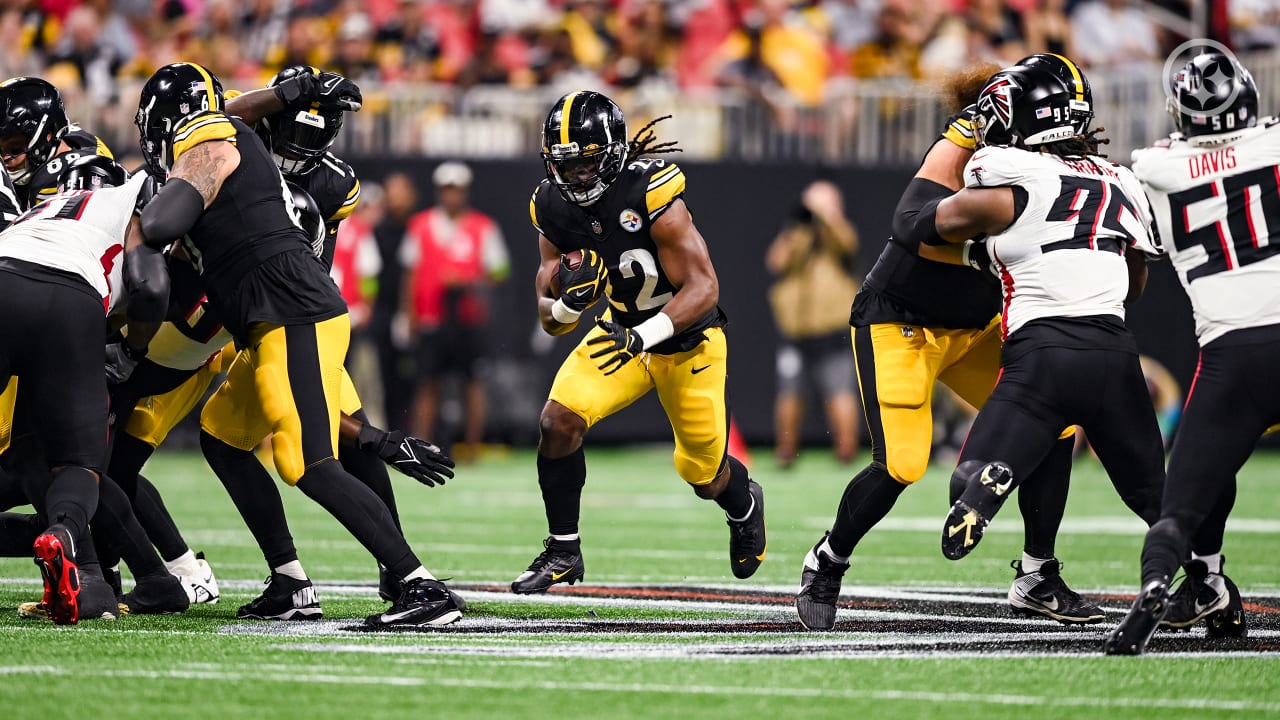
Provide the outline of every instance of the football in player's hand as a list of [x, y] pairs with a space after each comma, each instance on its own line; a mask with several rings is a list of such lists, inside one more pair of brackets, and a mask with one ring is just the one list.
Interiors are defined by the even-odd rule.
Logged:
[[565, 268], [572, 270], [576, 270], [581, 266], [583, 259], [583, 254], [581, 250], [574, 250], [566, 254], [563, 254], [561, 261]]

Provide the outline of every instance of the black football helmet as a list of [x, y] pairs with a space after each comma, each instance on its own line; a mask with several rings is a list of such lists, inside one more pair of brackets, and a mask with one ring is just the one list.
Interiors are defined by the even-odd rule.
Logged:
[[[343, 123], [343, 111], [339, 109], [322, 109], [319, 103], [311, 103], [304, 107], [289, 107], [260, 121], [255, 129], [285, 176], [297, 177], [311, 172], [319, 165], [325, 153], [335, 141]], [[272, 87], [301, 73], [320, 73], [316, 68], [300, 65], [282, 69], [268, 85]]]
[[1077, 135], [1086, 135], [1094, 117], [1091, 85], [1088, 78], [1075, 63], [1065, 56], [1051, 53], [1037, 53], [1019, 60], [1016, 66], [1046, 69], [1059, 77], [1072, 90], [1072, 96], [1069, 101], [1072, 121]]
[[1072, 107], [1077, 92], [1052, 71], [1045, 67], [1015, 65], [993, 74], [979, 95], [975, 112], [975, 135], [979, 146], [1002, 145], [1026, 148], [1070, 139], [1078, 134]]
[[17, 77], [0, 83], [0, 143], [11, 137], [25, 138], [26, 162], [17, 170], [8, 171], [15, 185], [27, 185], [33, 172], [53, 158], [70, 125], [59, 91], [51, 84], [41, 78]]
[[314, 254], [318, 257], [322, 254], [326, 233], [323, 216], [316, 202], [308, 192], [294, 183], [285, 181], [289, 190], [292, 209], [295, 218], [306, 235]]
[[173, 134], [184, 119], [199, 113], [213, 111], [221, 112], [224, 108], [222, 84], [206, 68], [194, 63], [183, 62], [166, 65], [155, 72], [143, 87], [135, 122], [140, 134], [141, 149], [149, 172], [162, 177], [166, 177], [172, 162]]
[[567, 94], [555, 102], [544, 123], [542, 156], [549, 181], [554, 184], [566, 201], [588, 207], [598, 200], [618, 176], [626, 162], [628, 144], [626, 126], [621, 109], [607, 96], [593, 91], [578, 91]]
[[93, 154], [80, 156], [68, 163], [59, 176], [58, 181], [58, 189], [60, 193], [76, 190], [96, 190], [109, 187], [119, 187], [128, 181], [128, 173], [122, 165], [105, 156]]
[[1217, 51], [1208, 51], [1189, 60], [1173, 78], [1168, 108], [1178, 131], [1188, 138], [1193, 137], [1233, 133], [1256, 125], [1258, 120], [1258, 95], [1256, 85], [1250, 73], [1235, 59]]

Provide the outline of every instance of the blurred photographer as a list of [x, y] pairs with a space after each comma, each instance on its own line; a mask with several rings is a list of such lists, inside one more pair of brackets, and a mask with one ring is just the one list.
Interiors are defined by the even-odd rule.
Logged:
[[789, 468], [798, 454], [804, 414], [804, 392], [807, 386], [817, 388], [823, 399], [835, 456], [842, 463], [852, 462], [859, 448], [859, 413], [856, 392], [856, 377], [848, 330], [848, 310], [860, 285], [854, 270], [858, 241], [856, 229], [845, 215], [843, 199], [839, 189], [830, 181], [818, 180], [806, 187], [785, 225], [766, 253], [766, 267], [778, 278], [768, 293], [775, 321], [786, 342], [779, 348], [777, 359], [778, 391], [775, 410], [776, 456], [781, 466]]

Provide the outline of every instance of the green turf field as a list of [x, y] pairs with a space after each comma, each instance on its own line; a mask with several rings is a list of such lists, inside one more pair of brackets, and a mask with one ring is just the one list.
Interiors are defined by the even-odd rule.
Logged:
[[502, 590], [540, 550], [545, 527], [531, 452], [491, 456], [442, 488], [425, 488], [397, 475], [401, 515], [410, 540], [436, 575], [453, 579], [470, 606], [461, 623], [432, 632], [367, 634], [353, 629], [363, 616], [385, 608], [375, 595], [375, 563], [330, 517], [295, 490], [284, 493], [302, 561], [318, 584], [326, 620], [292, 624], [236, 622], [234, 609], [257, 594], [267, 569], [221, 486], [196, 455], [161, 454], [147, 468], [194, 548], [205, 551], [222, 585], [222, 603], [195, 607], [183, 616], [125, 618], [61, 627], [16, 618], [16, 604], [39, 596], [38, 573], [29, 559], [0, 560], [0, 707], [5, 718], [108, 717], [448, 717], [619, 718], [642, 717], [979, 717], [983, 718], [1280, 717], [1280, 455], [1258, 455], [1245, 469], [1227, 543], [1228, 570], [1250, 601], [1251, 639], [1245, 643], [1160, 633], [1145, 658], [1105, 658], [1095, 651], [1136, 587], [1142, 525], [1125, 511], [1096, 462], [1079, 460], [1059, 549], [1068, 582], [1109, 610], [1107, 624], [1082, 629], [1013, 618], [1003, 600], [1021, 544], [1021, 525], [1012, 507], [1002, 514], [973, 555], [961, 562], [945, 561], [938, 548], [949, 467], [936, 466], [859, 549], [844, 585], [846, 602], [834, 633], [803, 632], [790, 606], [803, 554], [824, 530], [850, 472], [811, 450], [792, 471], [778, 471], [760, 451], [753, 474], [766, 489], [770, 556], [754, 579], [736, 582], [729, 573], [724, 518], [713, 504], [699, 500], [674, 476], [668, 449], [627, 451], [589, 450], [582, 524], [587, 582], [543, 597], [517, 598]]

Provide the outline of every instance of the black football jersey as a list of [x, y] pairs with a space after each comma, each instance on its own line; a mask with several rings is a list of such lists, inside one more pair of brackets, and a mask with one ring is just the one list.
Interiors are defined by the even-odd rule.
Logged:
[[0, 230], [4, 229], [14, 222], [22, 212], [17, 192], [7, 172], [0, 172]]
[[59, 177], [67, 165], [80, 157], [88, 155], [99, 155], [114, 159], [112, 152], [101, 139], [73, 124], [62, 140], [70, 148], [56, 155], [43, 166], [34, 171], [28, 183], [18, 188], [24, 211], [57, 194]]
[[335, 250], [338, 226], [353, 213], [360, 199], [360, 184], [353, 169], [345, 162], [330, 153], [326, 152], [320, 164], [308, 174], [296, 176], [287, 176], [288, 180], [305, 190], [317, 204], [324, 219], [326, 231], [324, 248], [321, 257], [326, 268], [331, 267]]
[[[543, 180], [535, 190], [530, 202], [530, 214], [534, 227], [563, 253], [591, 249], [600, 254], [608, 269], [608, 286], [606, 292], [614, 320], [626, 327], [634, 327], [657, 313], [673, 296], [676, 290], [661, 265], [656, 244], [650, 234], [651, 225], [685, 192], [686, 178], [678, 165], [662, 159], [642, 159], [628, 163], [601, 198], [591, 206], [583, 207], [565, 200], [549, 181]], [[717, 307], [687, 329], [649, 350], [658, 354], [669, 354], [690, 349], [702, 341], [702, 330], [726, 324], [722, 311]]]

